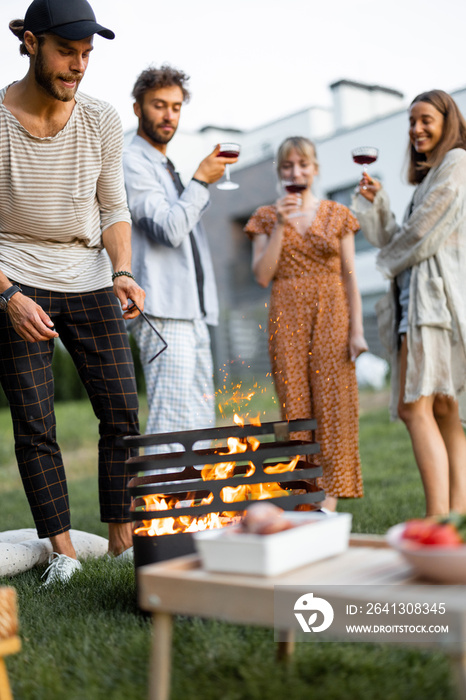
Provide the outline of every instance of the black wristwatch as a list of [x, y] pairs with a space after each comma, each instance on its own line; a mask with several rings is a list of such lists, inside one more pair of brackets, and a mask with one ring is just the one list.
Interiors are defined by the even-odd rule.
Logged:
[[22, 291], [20, 287], [16, 285], [13, 285], [5, 290], [4, 292], [0, 293], [0, 311], [6, 311], [9, 301], [14, 294]]
[[204, 188], [208, 189], [209, 185], [210, 184], [206, 182], [199, 179], [195, 177], [192, 177], [191, 180], [196, 182], [203, 186]]

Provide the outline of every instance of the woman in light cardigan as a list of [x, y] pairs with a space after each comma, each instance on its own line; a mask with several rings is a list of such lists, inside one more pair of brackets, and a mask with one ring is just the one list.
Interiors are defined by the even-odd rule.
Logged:
[[451, 511], [466, 512], [466, 439], [461, 422], [458, 402], [466, 388], [466, 123], [453, 99], [443, 91], [433, 90], [415, 97], [409, 109], [409, 154], [408, 181], [417, 186], [401, 227], [397, 224], [390, 210], [388, 197], [380, 184], [365, 174], [352, 204], [364, 234], [371, 243], [381, 249], [377, 258], [377, 266], [391, 282], [391, 291], [377, 305], [380, 335], [390, 353], [392, 362], [392, 386], [391, 415], [400, 417], [407, 426], [425, 491], [427, 516], [445, 514]]

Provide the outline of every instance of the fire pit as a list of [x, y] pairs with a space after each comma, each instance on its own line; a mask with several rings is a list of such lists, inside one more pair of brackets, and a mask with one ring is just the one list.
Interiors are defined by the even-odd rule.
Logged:
[[[315, 441], [316, 420], [309, 419], [251, 425], [238, 425], [200, 430], [126, 437], [125, 442], [134, 448], [168, 444], [178, 450], [159, 454], [140, 455], [127, 460], [127, 469], [132, 474], [163, 469], [168, 472], [133, 477], [128, 484], [132, 499], [131, 514], [133, 525], [135, 567], [195, 552], [191, 532], [220, 527], [236, 522], [251, 503], [258, 500], [267, 500], [286, 510], [300, 510], [325, 499], [325, 493], [317, 487], [315, 479], [322, 475], [322, 468], [303, 458], [319, 453], [319, 445]], [[290, 431], [311, 431], [312, 440], [307, 441], [290, 439]], [[213, 444], [209, 449], [196, 448], [196, 443], [207, 444]], [[176, 467], [182, 471], [168, 471]]]

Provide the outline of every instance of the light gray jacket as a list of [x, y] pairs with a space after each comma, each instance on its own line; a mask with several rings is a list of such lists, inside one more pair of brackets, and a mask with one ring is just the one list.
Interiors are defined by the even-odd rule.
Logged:
[[145, 310], [150, 316], [183, 320], [202, 319], [192, 250], [189, 233], [193, 231], [199, 251], [204, 275], [204, 298], [206, 313], [204, 320], [210, 325], [218, 324], [218, 300], [213, 268], [206, 232], [200, 222], [202, 214], [209, 202], [209, 192], [204, 186], [191, 180], [180, 196], [166, 167], [167, 158], [138, 134], [124, 151], [123, 160], [127, 196], [133, 222], [132, 239], [133, 272], [139, 284], [146, 291]]
[[377, 303], [377, 311], [380, 336], [391, 357], [392, 377], [391, 416], [396, 418], [399, 389], [399, 354], [395, 311], [396, 303], [394, 277], [404, 270], [412, 267], [409, 295], [407, 340], [408, 344], [408, 358], [404, 402], [414, 402], [422, 396], [442, 394], [458, 399], [466, 387], [466, 152], [462, 148], [449, 151], [439, 166], [431, 170], [414, 192], [412, 211], [406, 213], [403, 224], [399, 226], [390, 210], [388, 196], [383, 189], [378, 192], [372, 205], [359, 194], [353, 199], [353, 209], [369, 242], [381, 249], [377, 258], [377, 267], [392, 283], [390, 292]]

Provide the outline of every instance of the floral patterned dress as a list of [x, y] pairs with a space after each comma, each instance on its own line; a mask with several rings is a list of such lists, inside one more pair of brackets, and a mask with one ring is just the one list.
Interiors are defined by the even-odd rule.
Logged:
[[[282, 249], [273, 283], [269, 308], [269, 350], [274, 380], [280, 404], [282, 417], [287, 420], [315, 417], [318, 423], [317, 436], [321, 448], [320, 460], [324, 470], [320, 485], [329, 496], [354, 498], [363, 496], [363, 491], [358, 444], [358, 392], [354, 363], [349, 358], [349, 310], [346, 292], [341, 273], [340, 243], [343, 237], [359, 230], [359, 222], [345, 206], [332, 201], [321, 201], [314, 219], [307, 231], [302, 236], [291, 223], [286, 223]], [[277, 220], [275, 206], [266, 206], [258, 209], [246, 225], [245, 232], [252, 238], [258, 234], [271, 235]], [[309, 439], [309, 434], [294, 433], [296, 439]]]

